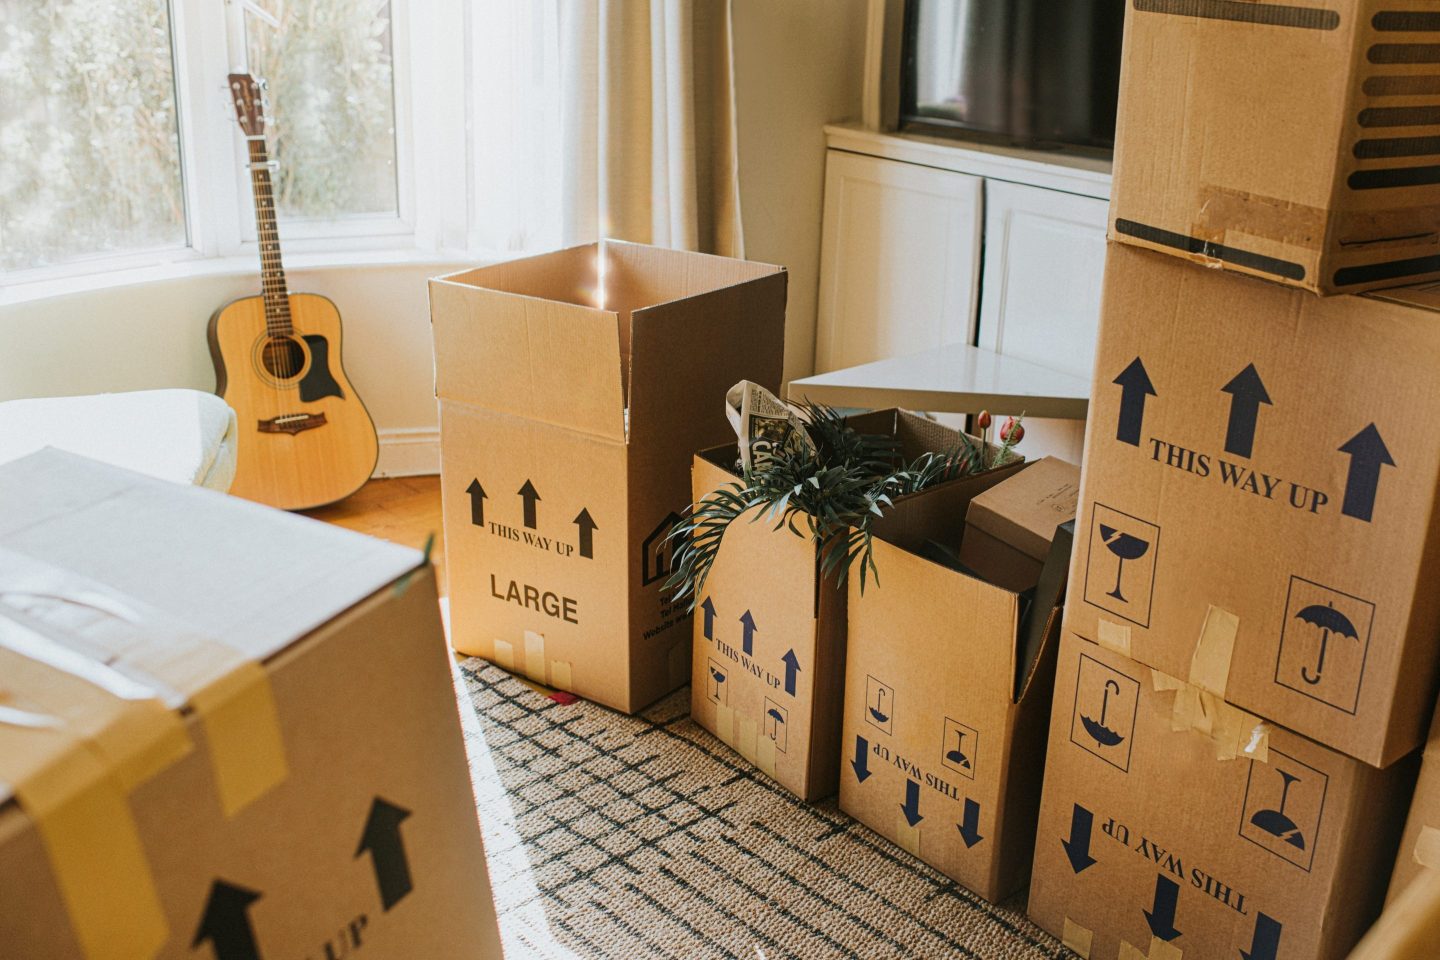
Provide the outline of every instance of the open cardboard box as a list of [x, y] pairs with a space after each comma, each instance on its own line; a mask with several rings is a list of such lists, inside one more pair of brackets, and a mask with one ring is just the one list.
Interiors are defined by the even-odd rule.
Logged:
[[786, 273], [781, 267], [634, 244], [606, 241], [440, 277], [430, 284], [441, 436], [441, 468], [452, 638], [455, 649], [614, 708], [633, 713], [687, 682], [690, 672], [690, 616], [662, 592], [674, 548], [667, 535], [690, 500], [689, 468], [693, 452], [734, 435], [724, 415], [724, 393], [742, 378], [778, 391], [782, 368]]
[[502, 953], [431, 567], [418, 552], [216, 493], [156, 480], [50, 449], [0, 467], [0, 956], [15, 960], [454, 956], [460, 943], [466, 956], [499, 960]]
[[[841, 809], [984, 898], [998, 902], [1024, 884], [1033, 851], [1063, 595], [1074, 522], [1058, 527], [1039, 583], [1025, 596], [925, 557], [927, 542], [959, 543], [962, 520], [979, 484], [956, 482], [920, 494], [876, 525], [876, 558], [883, 580], [862, 592], [853, 580], [849, 590], [849, 627], [842, 740]], [[1019, 482], [1046, 461], [1020, 466], [990, 493]]]
[[[697, 722], [796, 795], [810, 801], [835, 793], [839, 780], [841, 712], [844, 689], [847, 592], [831, 577], [822, 577], [817, 546], [810, 540], [751, 517], [766, 509], [762, 506], [730, 523], [703, 588], [694, 625], [692, 715]], [[928, 451], [950, 451], [961, 434], [917, 415], [893, 409], [858, 415], [848, 421], [862, 432], [897, 436], [906, 461]], [[735, 445], [731, 443], [696, 454], [693, 477], [695, 501], [737, 479]], [[952, 481], [897, 499], [887, 516], [902, 514], [941, 490], [960, 486], [977, 493], [1010, 475], [1023, 461], [1016, 460], [976, 476]]]

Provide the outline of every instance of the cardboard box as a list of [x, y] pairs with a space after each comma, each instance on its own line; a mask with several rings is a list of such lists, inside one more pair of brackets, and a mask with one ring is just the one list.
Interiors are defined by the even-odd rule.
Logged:
[[[764, 521], [751, 523], [752, 512], [730, 522], [703, 588], [695, 621], [691, 713], [698, 723], [797, 796], [810, 801], [835, 793], [838, 785], [842, 702], [845, 675], [846, 591], [832, 577], [822, 578], [815, 543]], [[952, 450], [961, 434], [924, 418], [892, 409], [854, 416], [850, 421], [861, 432], [896, 436], [907, 461], [927, 451]], [[737, 449], [732, 442], [695, 456], [693, 479], [695, 501], [740, 478], [733, 468]], [[1022, 463], [1018, 460], [982, 475], [935, 486], [917, 494], [896, 498], [885, 520], [895, 523], [915, 503], [942, 493], [946, 487], [963, 483], [974, 493], [1002, 480]], [[886, 580], [886, 568], [880, 565], [880, 581]]]
[[1435, 80], [1440, 19], [1432, 4], [1399, 4], [1386, 0], [1287, 0], [1286, 4], [1226, 0], [1134, 0], [1127, 8], [1110, 231], [1110, 238], [1321, 293], [1353, 292], [1440, 277], [1440, 89]]
[[1383, 914], [1351, 954], [1348, 960], [1433, 960], [1440, 937], [1440, 871], [1431, 870], [1420, 876], [1388, 904]]
[[1323, 299], [1124, 246], [1110, 245], [1095, 380], [1088, 425], [1082, 503], [1066, 627], [1172, 675], [1190, 679], [1243, 708], [1372, 764], [1385, 765], [1420, 746], [1435, 702], [1440, 630], [1440, 530], [1436, 510], [1440, 481], [1440, 394], [1430, 388], [1440, 364], [1440, 286], [1398, 289], [1359, 297]]
[[1394, 903], [1424, 870], [1440, 872], [1440, 713], [1437, 713], [1424, 748], [1417, 782], [1389, 887], [1387, 905]]
[[667, 536], [690, 499], [689, 466], [694, 452], [734, 435], [725, 417], [724, 393], [743, 378], [778, 392], [782, 369], [786, 275], [784, 268], [686, 252], [607, 241], [432, 279], [430, 290], [440, 416], [443, 495], [452, 638], [456, 649], [619, 710], [635, 712], [689, 680], [690, 617], [663, 595], [673, 548]]
[[1080, 468], [1057, 458], [1045, 457], [971, 501], [965, 513], [964, 536], [960, 548], [959, 561], [987, 582], [1019, 594], [1037, 584], [1057, 525], [1074, 519], [1078, 508]]
[[[1382, 771], [1209, 698], [1206, 705], [1217, 724], [1211, 733], [1175, 728], [1186, 711], [1176, 707], [1196, 690], [1066, 631], [1062, 638], [1028, 912], [1035, 921], [1091, 960], [1177, 957], [1340, 960], [1378, 914], [1414, 769], [1413, 757]], [[1244, 734], [1239, 745], [1220, 731], [1232, 726]]]
[[[842, 810], [989, 901], [998, 902], [1022, 886], [1032, 859], [1060, 622], [1060, 605], [1074, 524], [1061, 532], [1065, 544], [1053, 556], [1049, 590], [1042, 586], [1031, 600], [921, 556], [926, 540], [938, 535], [953, 543], [981, 477], [970, 483], [947, 484], [928, 497], [919, 496], [882, 528], [877, 524], [876, 561], [885, 579], [862, 593], [853, 578], [848, 591], [848, 629], [839, 804]], [[1046, 461], [1024, 466], [982, 497], [1044, 469]]]
[[43, 451], [0, 468], [0, 859], [0, 955], [19, 960], [178, 960], [191, 957], [452, 956], [462, 943], [467, 956], [499, 959], [501, 950], [431, 569], [416, 552], [214, 493], [147, 478], [56, 451]]

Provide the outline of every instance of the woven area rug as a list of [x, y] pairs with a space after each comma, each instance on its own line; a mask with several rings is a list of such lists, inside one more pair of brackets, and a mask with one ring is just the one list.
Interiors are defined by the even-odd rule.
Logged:
[[1033, 960], [1074, 956], [1023, 917], [1023, 900], [996, 908], [840, 813], [832, 800], [814, 806], [798, 801], [688, 719], [688, 687], [634, 718], [582, 701], [561, 705], [480, 659], [460, 664], [462, 710], [507, 960], [590, 958], [740, 958], [756, 960], [895, 957]]

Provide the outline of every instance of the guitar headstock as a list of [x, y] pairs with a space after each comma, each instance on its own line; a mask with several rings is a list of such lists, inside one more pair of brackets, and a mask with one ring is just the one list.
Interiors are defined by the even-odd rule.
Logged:
[[267, 101], [265, 97], [265, 83], [250, 74], [230, 74], [229, 79], [229, 86], [237, 117], [240, 126], [247, 137], [257, 138], [265, 136]]

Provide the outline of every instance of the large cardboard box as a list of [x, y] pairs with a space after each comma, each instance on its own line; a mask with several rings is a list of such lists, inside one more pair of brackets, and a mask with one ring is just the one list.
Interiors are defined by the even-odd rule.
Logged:
[[1440, 287], [1405, 288], [1357, 297], [1321, 298], [1123, 246], [1110, 245], [1104, 293], [1067, 628], [1172, 675], [1190, 679], [1241, 707], [1370, 763], [1383, 766], [1421, 745], [1436, 695], [1440, 592], [1432, 587], [1440, 573], [1440, 393], [1431, 388], [1440, 362]]
[[143, 477], [52, 450], [0, 467], [0, 955], [10, 960], [111, 960], [457, 956], [500, 958], [498, 935], [432, 573], [418, 553], [221, 495]]
[[1028, 911], [1034, 920], [1091, 960], [1184, 957], [1329, 960], [1342, 959], [1379, 913], [1414, 770], [1413, 757], [1382, 771], [1210, 698], [1206, 706], [1217, 723], [1209, 733], [1191, 728], [1178, 704], [1194, 689], [1067, 632], [1062, 638]]
[[[847, 591], [832, 576], [822, 577], [815, 543], [767, 521], [751, 522], [764, 505], [730, 523], [701, 592], [693, 636], [692, 716], [701, 725], [796, 795], [810, 801], [835, 793], [839, 779], [842, 699], [844, 692]], [[927, 451], [953, 450], [961, 434], [919, 416], [891, 409], [859, 415], [849, 422], [863, 433], [895, 435], [907, 461]], [[736, 448], [733, 442], [696, 454], [693, 471], [694, 501], [740, 478], [735, 471]], [[914, 503], [943, 494], [944, 488], [964, 483], [973, 494], [1008, 476], [1022, 461], [1013, 462], [979, 476], [938, 485], [920, 493], [896, 498], [886, 521], [895, 523]], [[886, 580], [886, 567], [879, 566], [879, 580]]]
[[634, 712], [687, 682], [690, 674], [690, 617], [663, 594], [673, 546], [667, 535], [690, 499], [689, 465], [694, 452], [734, 435], [725, 418], [724, 393], [744, 378], [778, 391], [782, 370], [786, 276], [784, 268], [686, 252], [607, 241], [441, 277], [430, 284], [441, 436], [442, 482], [452, 638], [456, 649], [616, 709]]
[[967, 502], [976, 502], [975, 487], [988, 486], [981, 497], [1024, 482], [1028, 474], [1044, 469], [1045, 460], [1024, 466], [993, 487], [987, 477], [943, 486], [927, 497], [922, 494], [876, 528], [875, 557], [884, 581], [862, 592], [854, 579], [850, 582], [839, 806], [845, 812], [988, 900], [1000, 901], [1023, 885], [1032, 858], [1060, 622], [1060, 599], [1069, 557], [1069, 532], [1050, 565], [1050, 579], [1026, 597], [927, 558], [932, 542], [953, 543], [960, 539]]
[[1389, 888], [1387, 904], [1393, 904], [1424, 870], [1440, 873], [1440, 713], [1437, 713], [1424, 748], [1416, 787], [1410, 807]]
[[1226, 0], [1135, 0], [1127, 6], [1110, 234], [1114, 239], [1323, 293], [1350, 292], [1440, 277], [1440, 85], [1436, 83], [1440, 13], [1433, 4], [1382, 0], [1289, 0], [1279, 3]]

